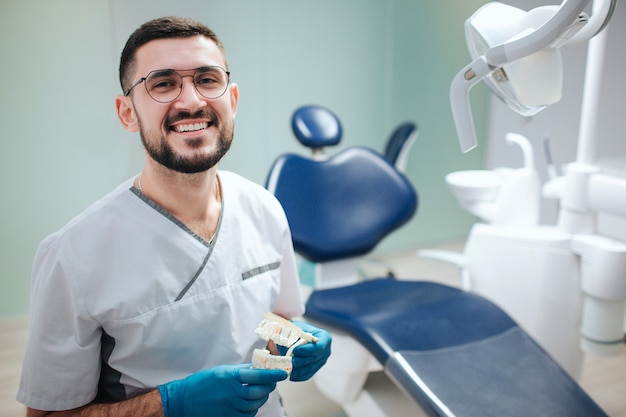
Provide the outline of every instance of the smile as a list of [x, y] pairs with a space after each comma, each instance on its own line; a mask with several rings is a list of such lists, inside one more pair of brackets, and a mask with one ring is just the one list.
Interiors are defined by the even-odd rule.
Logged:
[[172, 129], [176, 132], [182, 133], [183, 132], [197, 131], [202, 130], [208, 128], [210, 124], [207, 122], [201, 122], [203, 123], [184, 124], [173, 126]]

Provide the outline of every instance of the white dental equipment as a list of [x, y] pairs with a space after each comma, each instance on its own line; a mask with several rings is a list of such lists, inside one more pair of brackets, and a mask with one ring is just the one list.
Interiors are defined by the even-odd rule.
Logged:
[[540, 180], [535, 165], [532, 147], [528, 139], [521, 135], [510, 133], [505, 136], [508, 143], [519, 147], [523, 155], [524, 165], [521, 169], [501, 168], [493, 170], [480, 170], [452, 172], [446, 176], [446, 181], [450, 189], [464, 209], [487, 222], [497, 225], [522, 226], [536, 226], [539, 221], [540, 197]]
[[[544, 194], [559, 198], [559, 218], [556, 226], [542, 226], [525, 220], [525, 226], [516, 220], [514, 214], [534, 215], [538, 194], [516, 199], [515, 190], [531, 190], [530, 181], [510, 186], [513, 192], [507, 199], [503, 194], [507, 180], [497, 181], [497, 172], [482, 172], [491, 184], [476, 182], [463, 172], [450, 174], [446, 180], [464, 208], [487, 222], [475, 225], [469, 235], [463, 256], [423, 250], [419, 255], [457, 261], [466, 286], [498, 303], [532, 335], [575, 377], [579, 376], [582, 363], [581, 347], [588, 352], [608, 355], [620, 352], [624, 337], [624, 313], [626, 302], [626, 246], [621, 237], [602, 235], [596, 226], [598, 216], [603, 213], [622, 219], [626, 217], [626, 204], [618, 196], [626, 192], [626, 180], [605, 174], [594, 163], [595, 124], [606, 33], [602, 32], [614, 10], [616, 0], [595, 0], [590, 19], [582, 12], [590, 1], [566, 0], [558, 7], [539, 8], [527, 13], [516, 8], [493, 2], [478, 10], [466, 23], [467, 40], [473, 61], [459, 72], [452, 83], [450, 94], [452, 110], [462, 152], [468, 152], [477, 144], [469, 102], [469, 90], [483, 79], [490, 89], [514, 110], [529, 117], [560, 99], [562, 65], [558, 47], [589, 39], [589, 45], [576, 161], [568, 165], [563, 176], [550, 180], [544, 187]], [[467, 198], [477, 191], [482, 192], [479, 197]], [[524, 204], [517, 207], [506, 200]]]
[[594, 12], [590, 20], [583, 11], [591, 0], [565, 0], [560, 7], [550, 6], [537, 8], [529, 12], [497, 2], [487, 3], [467, 20], [465, 28], [468, 45], [473, 61], [459, 72], [454, 79], [450, 91], [451, 107], [462, 151], [467, 152], [477, 145], [469, 98], [470, 89], [479, 82], [484, 81], [493, 92], [513, 109], [523, 115], [531, 116], [559, 100], [562, 76], [562, 66], [559, 48], [568, 44], [589, 39], [605, 27], [614, 7], [615, 0], [595, 0]]

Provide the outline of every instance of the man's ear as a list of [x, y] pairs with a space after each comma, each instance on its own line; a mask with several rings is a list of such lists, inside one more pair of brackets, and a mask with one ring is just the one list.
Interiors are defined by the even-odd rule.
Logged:
[[231, 104], [231, 108], [233, 113], [233, 118], [234, 118], [236, 114], [239, 96], [239, 94], [238, 85], [235, 83], [231, 83], [229, 87], [229, 92]]
[[116, 109], [118, 117], [124, 129], [130, 132], [137, 132], [139, 129], [135, 112], [131, 101], [129, 97], [121, 95], [118, 95], [115, 101]]

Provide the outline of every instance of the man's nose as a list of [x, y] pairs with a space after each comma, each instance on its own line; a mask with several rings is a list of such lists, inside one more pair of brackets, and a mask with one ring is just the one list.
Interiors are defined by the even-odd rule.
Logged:
[[[193, 76], [189, 75], [184, 75], [186, 76], [181, 76], [181, 92], [179, 96], [176, 101], [189, 106], [196, 107], [200, 105], [205, 102], [204, 98], [198, 91], [193, 80]], [[186, 83], [185, 78], [189, 78]]]

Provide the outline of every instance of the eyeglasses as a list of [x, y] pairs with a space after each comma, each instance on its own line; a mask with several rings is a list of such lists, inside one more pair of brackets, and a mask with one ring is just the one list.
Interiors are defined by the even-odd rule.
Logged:
[[183, 76], [176, 71], [171, 69], [164, 69], [152, 71], [136, 82], [124, 93], [127, 97], [135, 87], [143, 82], [149, 96], [154, 100], [161, 103], [168, 103], [177, 99], [180, 95], [182, 91], [184, 77], [192, 77], [193, 83], [197, 92], [204, 97], [208, 99], [216, 99], [222, 96], [226, 92], [229, 82], [231, 73], [218, 66], [207, 66], [196, 69], [193, 75], [187, 75]]

